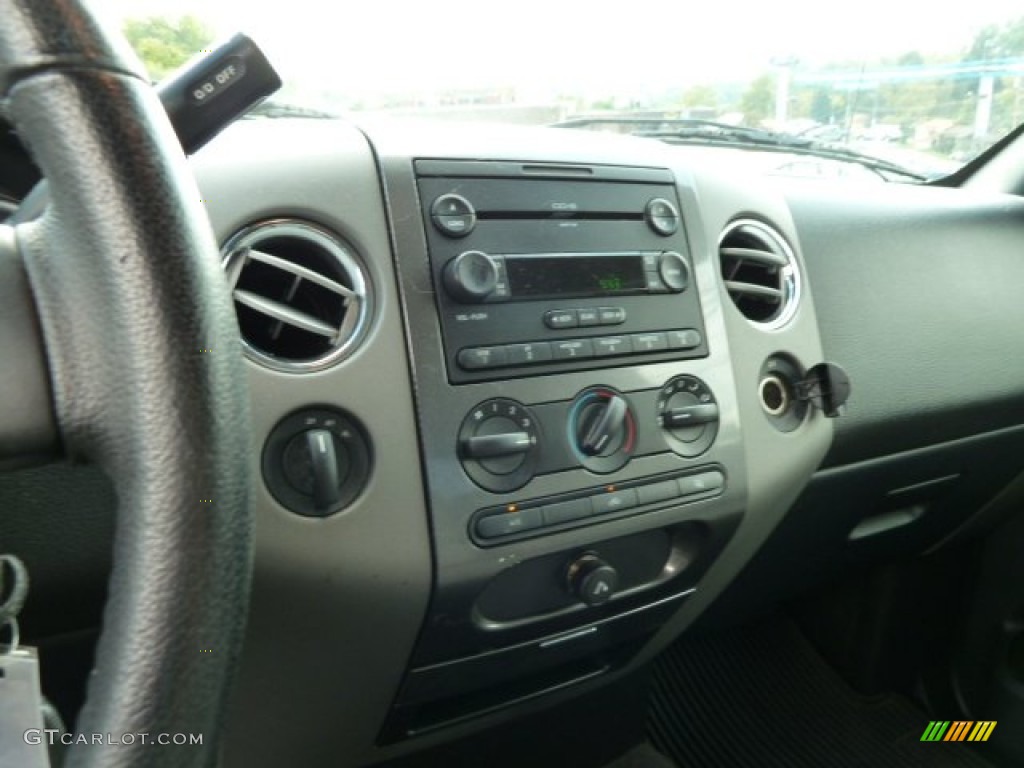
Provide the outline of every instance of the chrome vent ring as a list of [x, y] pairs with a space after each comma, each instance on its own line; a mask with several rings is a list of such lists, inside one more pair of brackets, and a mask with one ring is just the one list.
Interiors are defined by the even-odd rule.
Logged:
[[721, 272], [726, 290], [739, 312], [755, 326], [768, 330], [779, 328], [790, 321], [798, 308], [801, 292], [801, 274], [795, 254], [784, 237], [772, 226], [754, 219], [739, 219], [732, 222], [724, 229], [719, 241], [719, 257]]
[[222, 249], [223, 265], [234, 301], [245, 352], [250, 359], [274, 370], [295, 373], [317, 371], [333, 365], [351, 354], [365, 335], [372, 311], [372, 297], [367, 274], [353, 248], [332, 232], [315, 224], [293, 219], [276, 219], [255, 224], [240, 231], [229, 239]]

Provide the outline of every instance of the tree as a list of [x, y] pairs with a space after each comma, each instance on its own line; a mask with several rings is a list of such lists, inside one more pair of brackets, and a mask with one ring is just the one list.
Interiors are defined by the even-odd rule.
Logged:
[[[1013, 21], [985, 27], [978, 32], [964, 58], [964, 62], [998, 61], [1024, 56], [1024, 16]], [[995, 134], [1005, 133], [1015, 126], [1021, 115], [1021, 94], [1019, 78], [997, 77], [995, 81], [992, 117], [989, 132]], [[953, 85], [953, 97], [961, 100], [961, 120], [966, 123], [970, 122], [976, 96], [977, 80], [962, 80]]]
[[900, 56], [897, 61], [898, 66], [902, 67], [921, 66], [925, 63], [924, 59], [918, 51], [910, 51]]
[[688, 108], [701, 107], [717, 107], [718, 97], [715, 87], [707, 85], [698, 85], [690, 88], [684, 93], [682, 100], [683, 106]]
[[125, 36], [145, 65], [152, 79], [159, 80], [204, 49], [209, 47], [214, 37], [212, 31], [195, 16], [187, 15], [175, 20], [157, 16], [140, 19], [130, 19], [125, 22], [123, 30]]
[[1016, 20], [1000, 25], [990, 25], [983, 28], [977, 33], [973, 42], [964, 59], [966, 62], [996, 60], [1024, 56], [1024, 16]]
[[747, 124], [756, 125], [774, 114], [775, 90], [775, 83], [773, 75], [767, 74], [759, 77], [753, 81], [742, 96], [740, 107], [744, 115], [744, 119]]
[[823, 124], [831, 124], [833, 115], [833, 106], [831, 96], [829, 90], [825, 88], [819, 87], [814, 90], [810, 108], [811, 118], [817, 122]]

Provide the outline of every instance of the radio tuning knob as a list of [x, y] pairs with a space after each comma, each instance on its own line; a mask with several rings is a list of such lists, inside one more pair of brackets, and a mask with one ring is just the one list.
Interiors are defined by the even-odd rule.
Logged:
[[450, 297], [461, 303], [482, 303], [496, 290], [500, 277], [499, 267], [493, 258], [480, 251], [466, 251], [455, 257], [444, 267], [442, 280], [446, 291]]

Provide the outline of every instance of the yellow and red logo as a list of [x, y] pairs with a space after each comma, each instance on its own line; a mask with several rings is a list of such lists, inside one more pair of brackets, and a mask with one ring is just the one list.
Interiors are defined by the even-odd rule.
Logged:
[[998, 721], [930, 721], [919, 741], [976, 742], [988, 741]]

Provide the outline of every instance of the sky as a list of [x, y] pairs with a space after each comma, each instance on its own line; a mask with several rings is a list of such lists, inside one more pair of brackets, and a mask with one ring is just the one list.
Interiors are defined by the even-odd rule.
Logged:
[[888, 0], [829, 3], [822, 0], [707, 0], [703, 2], [631, 0], [516, 0], [498, 3], [491, 0], [446, 0], [440, 3], [404, 0], [373, 0], [363, 3], [306, 0], [93, 0], [95, 5], [115, 19], [153, 15], [179, 16], [189, 12], [203, 19], [222, 36], [242, 29], [262, 46], [286, 80], [351, 94], [379, 91], [414, 91], [436, 87], [465, 88], [512, 85], [521, 93], [536, 93], [538, 99], [563, 90], [599, 97], [603, 93], [644, 92], [709, 83], [748, 80], [769, 69], [772, 61], [794, 56], [811, 68], [839, 60], [868, 61], [916, 50], [924, 54], [964, 51], [979, 28], [1024, 15], [1020, 0], [972, 0], [968, 3], [910, 3]]

